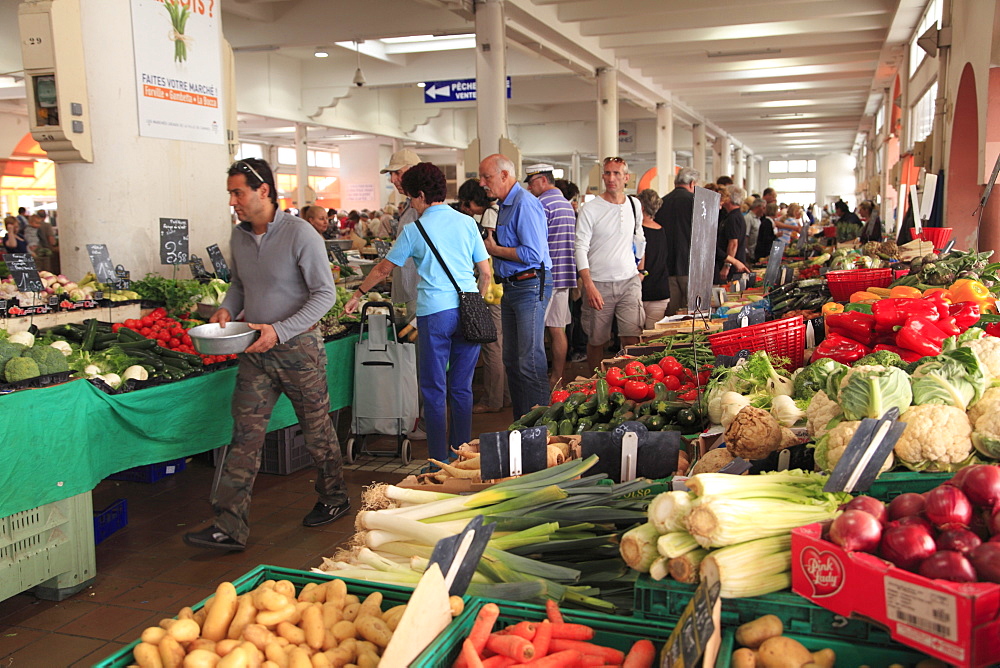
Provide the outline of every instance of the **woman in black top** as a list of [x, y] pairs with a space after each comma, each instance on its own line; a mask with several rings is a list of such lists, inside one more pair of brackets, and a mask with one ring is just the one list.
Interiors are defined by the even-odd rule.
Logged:
[[645, 329], [652, 329], [657, 321], [663, 319], [669, 300], [669, 289], [667, 263], [666, 234], [664, 228], [652, 218], [660, 208], [662, 200], [654, 190], [646, 189], [638, 194], [643, 214], [642, 228], [646, 241], [646, 247], [643, 268], [645, 272], [642, 284], [642, 298], [645, 314]]
[[767, 203], [764, 215], [761, 219], [756, 246], [754, 254], [754, 259], [767, 258], [770, 254], [773, 242], [776, 238], [775, 228], [772, 222], [778, 213], [778, 207], [777, 203]]

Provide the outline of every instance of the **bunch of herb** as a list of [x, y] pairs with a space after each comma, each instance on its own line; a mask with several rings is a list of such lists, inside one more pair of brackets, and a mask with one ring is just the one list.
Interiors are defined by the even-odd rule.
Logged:
[[169, 279], [153, 274], [147, 274], [143, 279], [132, 282], [132, 289], [141, 295], [144, 299], [164, 303], [170, 317], [182, 317], [187, 315], [201, 297], [204, 290], [198, 281], [191, 279], [187, 280]]

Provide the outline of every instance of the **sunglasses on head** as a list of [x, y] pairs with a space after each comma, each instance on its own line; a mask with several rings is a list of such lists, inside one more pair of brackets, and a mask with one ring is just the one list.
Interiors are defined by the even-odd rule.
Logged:
[[240, 160], [233, 164], [233, 167], [245, 174], [249, 173], [256, 177], [259, 182], [265, 183], [265, 181], [261, 175], [247, 162], [243, 160]]
[[605, 164], [609, 162], [621, 163], [626, 164], [626, 160], [620, 157], [608, 157], [603, 160]]

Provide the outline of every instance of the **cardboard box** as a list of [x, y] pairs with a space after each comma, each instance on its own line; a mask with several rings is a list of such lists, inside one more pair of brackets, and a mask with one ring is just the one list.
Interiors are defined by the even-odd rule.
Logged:
[[659, 332], [659, 336], [677, 333], [688, 333], [692, 331], [703, 331], [707, 332], [722, 331], [724, 320], [720, 319], [712, 319], [707, 321], [701, 318], [669, 322], [659, 322], [655, 323], [655, 330]]
[[896, 567], [874, 555], [860, 552], [848, 552], [822, 538], [823, 525], [816, 523], [792, 531], [792, 590], [809, 600], [844, 617], [862, 617], [887, 628], [893, 639], [951, 664], [967, 668], [987, 666], [1000, 661], [1000, 585], [989, 583], [962, 584], [930, 579]]

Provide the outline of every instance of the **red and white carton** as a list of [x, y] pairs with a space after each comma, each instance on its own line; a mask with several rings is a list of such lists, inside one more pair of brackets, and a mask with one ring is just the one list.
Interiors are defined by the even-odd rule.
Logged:
[[844, 617], [863, 617], [887, 628], [893, 639], [951, 664], [965, 668], [979, 668], [1000, 662], [1000, 585], [989, 583], [964, 584], [932, 579], [901, 569], [872, 554], [847, 551], [822, 538], [824, 525], [817, 523], [795, 529], [792, 533], [792, 590], [816, 604]]

